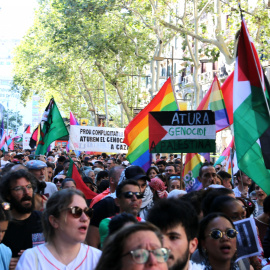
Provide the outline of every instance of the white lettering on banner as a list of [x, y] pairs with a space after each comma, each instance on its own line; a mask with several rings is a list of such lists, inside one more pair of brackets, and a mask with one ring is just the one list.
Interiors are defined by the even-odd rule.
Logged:
[[87, 151], [105, 152], [120, 153], [127, 153], [128, 147], [127, 145], [123, 143], [124, 137], [124, 129], [118, 128], [96, 127], [88, 126], [84, 126], [70, 125], [70, 150]]

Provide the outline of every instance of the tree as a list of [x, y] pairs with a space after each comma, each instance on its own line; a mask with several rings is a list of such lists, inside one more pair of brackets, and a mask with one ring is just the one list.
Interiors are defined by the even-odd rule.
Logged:
[[[198, 71], [200, 67], [200, 59], [206, 57], [210, 59], [214, 62], [219, 57], [220, 53], [224, 56], [227, 64], [231, 64], [234, 62], [237, 42], [237, 34], [240, 27], [240, 12], [237, 1], [204, 0], [200, 1], [196, 0], [172, 1], [159, 0], [155, 1], [151, 0], [147, 1], [130, 1], [122, 0], [121, 3], [144, 21], [147, 26], [151, 29], [162, 29], [164, 32], [173, 30], [176, 35], [182, 37], [183, 51], [183, 60], [188, 60], [193, 62], [194, 70], [193, 76], [195, 89], [196, 105], [198, 105], [201, 97], [200, 92], [200, 86], [198, 80]], [[269, 58], [269, 38], [270, 32], [268, 10], [265, 9], [264, 0], [258, 0], [255, 8], [247, 5], [250, 1], [242, 2], [242, 11], [249, 25], [249, 28], [258, 46], [259, 50], [263, 52], [262, 56], [265, 60]]]
[[[32, 93], [43, 93], [43, 96], [54, 95], [61, 109], [74, 111], [78, 106], [78, 99], [73, 97], [80, 95], [95, 119], [95, 111], [103, 112], [105, 107], [96, 104], [108, 94], [109, 106], [116, 106], [118, 101], [122, 104], [129, 121], [132, 119], [129, 107], [136, 103], [138, 92], [136, 88], [128, 89], [128, 77], [135, 70], [139, 75], [142, 71], [143, 67], [148, 61], [154, 46], [153, 42], [145, 28], [137, 18], [133, 18], [130, 14], [122, 12], [120, 8], [112, 9], [113, 1], [99, 1], [92, 6], [90, 1], [61, 1], [56, 0], [51, 2], [44, 1], [41, 5], [33, 26], [23, 41], [17, 48], [15, 54], [15, 65], [14, 88], [21, 89], [22, 98], [25, 102]], [[104, 77], [107, 83], [103, 93], [99, 90]]]
[[13, 131], [17, 132], [18, 129], [21, 125], [22, 127], [22, 122], [23, 116], [17, 111], [18, 112], [11, 110], [4, 110], [4, 128], [9, 130], [13, 130]]

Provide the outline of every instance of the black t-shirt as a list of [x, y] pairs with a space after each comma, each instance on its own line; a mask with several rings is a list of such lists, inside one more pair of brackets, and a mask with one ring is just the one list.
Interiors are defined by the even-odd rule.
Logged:
[[38, 242], [40, 245], [40, 235], [35, 234], [42, 233], [41, 212], [39, 211], [33, 211], [31, 215], [27, 219], [23, 220], [14, 220], [14, 219], [9, 222], [8, 228], [3, 239], [2, 243], [9, 247], [12, 252], [12, 257], [18, 257], [19, 250], [25, 250], [33, 247], [33, 242]]
[[94, 211], [93, 213], [93, 217], [91, 218], [90, 225], [92, 225], [98, 227], [99, 227], [99, 223], [105, 218], [113, 216], [118, 213], [119, 213], [119, 207], [117, 206], [116, 205], [113, 198], [108, 196], [103, 199], [95, 204], [93, 207]]

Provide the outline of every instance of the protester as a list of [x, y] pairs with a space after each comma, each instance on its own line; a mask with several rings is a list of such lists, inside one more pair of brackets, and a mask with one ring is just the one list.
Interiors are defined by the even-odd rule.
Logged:
[[167, 166], [165, 168], [165, 172], [167, 176], [174, 175], [176, 174], [176, 172], [174, 164], [167, 164]]
[[166, 198], [168, 195], [166, 188], [167, 188], [162, 180], [157, 177], [156, 178], [152, 178], [150, 182], [149, 183], [149, 188], [150, 186], [152, 193], [153, 191], [153, 200], [154, 202], [162, 198]]
[[66, 177], [66, 175], [56, 175], [53, 179], [53, 181], [52, 181], [56, 186], [59, 191], [61, 189], [61, 185], [63, 181]]
[[107, 170], [109, 171], [111, 169], [115, 166], [116, 166], [116, 163], [114, 158], [110, 158], [107, 162]]
[[235, 262], [236, 258], [236, 250], [237, 252], [236, 240], [237, 232], [234, 225], [230, 219], [226, 215], [219, 213], [212, 213], [204, 218], [200, 223], [199, 236], [199, 249], [200, 253], [203, 257], [202, 266], [206, 269], [222, 269], [224, 270], [239, 269]]
[[235, 194], [236, 197], [241, 197], [248, 198], [249, 196], [248, 189], [252, 182], [251, 178], [245, 174], [245, 173], [240, 170], [238, 170], [237, 174], [236, 172], [236, 177], [238, 181], [238, 186], [236, 186], [233, 190]]
[[[141, 207], [143, 194], [140, 192], [140, 188], [138, 184], [135, 180], [124, 180], [117, 186], [115, 203], [119, 208], [119, 213], [123, 213], [124, 212], [132, 214], [139, 222], [143, 220], [139, 217], [137, 217]], [[108, 234], [108, 226], [112, 217], [107, 217], [100, 222], [99, 229], [101, 248], [104, 241]]]
[[212, 184], [216, 184], [217, 176], [215, 169], [210, 163], [203, 163], [199, 171], [199, 174], [198, 179], [202, 184], [203, 188], [207, 188], [208, 186]]
[[263, 214], [264, 210], [263, 212], [263, 203], [265, 199], [267, 196], [267, 194], [256, 184], [255, 183], [255, 188], [257, 200], [253, 203], [255, 203], [255, 211], [253, 212], [253, 216], [256, 217], [262, 214]]
[[[113, 216], [119, 212], [119, 207], [116, 205], [114, 200], [115, 196], [115, 191], [117, 186], [120, 179], [120, 176], [124, 169], [122, 166], [115, 166], [109, 171], [109, 175], [110, 189], [106, 195], [104, 194], [102, 195], [100, 194], [94, 197], [93, 202], [91, 202], [90, 207], [93, 207], [94, 211], [93, 217], [91, 220], [86, 240], [88, 244], [94, 247], [98, 248], [100, 243], [99, 228], [100, 221], [108, 217]], [[100, 197], [97, 199], [95, 198]]]
[[86, 176], [91, 178], [94, 184], [95, 183], [96, 185], [96, 176], [93, 170], [90, 170], [87, 174], [86, 172]]
[[229, 173], [225, 172], [226, 171], [219, 170], [217, 174], [222, 178], [222, 185], [227, 188], [230, 189], [232, 189], [231, 176]]
[[123, 227], [128, 226], [139, 222], [138, 221], [134, 216], [135, 215], [124, 212], [123, 212], [111, 218], [111, 219], [108, 226], [109, 231], [108, 232], [108, 236], [109, 236], [118, 231]]
[[155, 177], [159, 174], [159, 170], [155, 167], [151, 167], [147, 170], [146, 175], [151, 179]]
[[145, 172], [141, 167], [132, 165], [126, 168], [125, 173], [125, 178], [128, 179], [136, 180], [139, 185], [140, 189], [140, 190], [143, 194], [142, 204], [141, 207], [139, 215], [142, 219], [146, 219], [149, 210], [153, 205], [153, 194], [150, 188], [146, 182], [151, 180], [147, 177]]
[[[218, 197], [213, 201], [212, 206], [210, 212], [211, 213], [219, 212], [224, 214], [233, 222], [241, 220], [246, 218], [246, 212], [241, 203], [237, 199], [227, 196], [221, 196], [219, 197]], [[255, 270], [260, 270], [262, 267], [260, 261], [257, 256], [252, 256], [250, 257], [249, 258], [250, 264], [252, 265]]]
[[11, 156], [9, 152], [5, 152], [3, 155], [3, 159], [2, 157], [0, 160], [1, 169], [5, 167], [6, 164], [10, 163], [10, 160]]
[[8, 224], [10, 220], [10, 204], [6, 202], [3, 201], [1, 197], [0, 200], [0, 269], [3, 270], [8, 270], [9, 268], [10, 263], [12, 255], [11, 249], [2, 243], [3, 238], [8, 227]]
[[97, 173], [96, 178], [96, 185], [99, 186], [99, 184], [100, 184], [102, 180], [108, 180], [108, 172], [106, 171], [101, 171]]
[[84, 196], [79, 190], [66, 189], [53, 194], [48, 201], [47, 205], [42, 217], [44, 232], [46, 243], [25, 251], [19, 261], [16, 270], [31, 270], [35, 267], [40, 270], [55, 269], [77, 269], [94, 270], [101, 254], [101, 251], [83, 244], [85, 239], [90, 219], [92, 215], [92, 209], [87, 207]]
[[47, 165], [45, 162], [38, 160], [32, 160], [28, 162], [27, 162], [26, 166], [30, 173], [32, 173], [36, 178], [39, 182], [43, 182], [45, 184], [44, 195], [49, 198], [53, 193], [57, 192], [57, 188], [55, 184], [50, 182], [46, 182], [47, 172]]
[[85, 176], [81, 179], [83, 179], [83, 181], [89, 189], [96, 193], [97, 193], [97, 187], [95, 183], [94, 183], [90, 177]]
[[183, 179], [181, 179], [181, 176], [177, 175], [170, 175], [168, 179], [168, 192], [170, 192], [175, 189], [181, 190], [185, 190], [185, 185]]
[[55, 168], [55, 164], [48, 162], [46, 162], [47, 168], [47, 180], [48, 182], [52, 182], [53, 174], [53, 172]]
[[213, 200], [209, 213], [218, 212], [222, 212], [232, 220], [232, 222], [244, 219], [246, 218], [246, 215], [245, 210], [242, 206], [240, 202], [236, 199], [229, 196], [219, 196]]
[[201, 206], [203, 213], [204, 216], [208, 215], [211, 208], [215, 199], [216, 198], [220, 196], [229, 196], [233, 198], [235, 198], [234, 192], [230, 189], [223, 188], [219, 188], [213, 189], [214, 188], [210, 188], [206, 190], [205, 190], [203, 194]]
[[122, 228], [121, 230], [109, 237], [104, 246], [103, 251], [98, 264], [95, 270], [103, 270], [107, 269], [114, 270], [138, 270], [147, 269], [164, 270], [168, 269], [166, 262], [170, 252], [165, 248], [162, 247], [162, 236], [159, 230], [153, 225], [146, 223], [138, 223]]
[[167, 161], [161, 160], [160, 160], [156, 162], [157, 168], [158, 166], [159, 173], [161, 173], [165, 172], [165, 168], [167, 163], [165, 162]]
[[2, 197], [5, 201], [9, 202], [11, 206], [11, 212], [12, 218], [2, 242], [12, 250], [12, 257], [10, 265], [10, 269], [15, 269], [17, 263], [19, 258], [24, 251], [25, 250], [34, 246], [37, 242], [42, 243], [44, 240], [42, 233], [41, 216], [41, 212], [32, 210], [34, 209], [34, 191], [36, 182], [32, 174], [24, 170], [18, 170], [18, 171], [7, 173], [1, 180], [1, 185], [0, 189]]
[[203, 268], [197, 268], [196, 265], [191, 262], [190, 259], [191, 254], [196, 250], [198, 241], [197, 239], [198, 227], [198, 218], [196, 212], [190, 204], [186, 202], [180, 200], [172, 199], [165, 199], [157, 202], [149, 212], [148, 218], [147, 220], [158, 227], [162, 231], [164, 242], [164, 247], [170, 249], [170, 254], [167, 263], [170, 270], [186, 269], [190, 270], [199, 269]]
[[263, 213], [255, 218], [255, 222], [259, 232], [259, 237], [261, 241], [262, 244], [268, 228], [268, 227], [270, 223], [270, 195], [269, 195], [264, 199], [263, 204]]
[[62, 181], [61, 188], [62, 189], [76, 189], [76, 183], [74, 179], [70, 178], [66, 178]]
[[253, 213], [255, 209], [255, 205], [252, 200], [248, 199], [249, 198], [236, 197], [236, 198], [241, 205], [244, 209], [246, 213], [246, 218], [249, 218]]

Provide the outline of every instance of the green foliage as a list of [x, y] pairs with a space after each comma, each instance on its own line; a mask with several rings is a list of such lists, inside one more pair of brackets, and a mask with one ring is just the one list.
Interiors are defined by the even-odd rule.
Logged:
[[23, 117], [20, 113], [12, 110], [4, 110], [4, 128], [8, 129], [9, 130], [17, 131], [18, 128], [22, 125], [22, 121]]
[[[155, 47], [155, 40], [149, 36], [149, 32], [139, 19], [133, 16], [128, 12], [123, 12], [122, 8], [115, 6], [115, 1], [67, 0], [54, 0], [52, 1], [42, 1], [36, 15], [34, 24], [15, 51], [14, 65], [15, 64], [13, 88], [19, 90], [23, 101], [26, 102], [33, 93], [44, 96], [44, 105], [53, 94], [60, 107], [68, 117], [69, 110], [76, 111], [79, 117], [91, 117], [88, 108], [93, 108], [100, 113], [104, 113], [104, 95], [102, 90], [96, 90], [102, 88], [102, 75], [106, 80], [106, 86], [110, 107], [116, 106], [117, 98], [115, 94], [115, 87], [124, 92], [122, 103], [133, 104], [138, 88], [128, 89], [129, 75], [136, 74], [148, 62]], [[81, 96], [81, 103], [73, 96]], [[90, 95], [93, 97], [94, 105], [90, 101]], [[77, 104], [85, 105], [87, 107], [82, 107]]]

